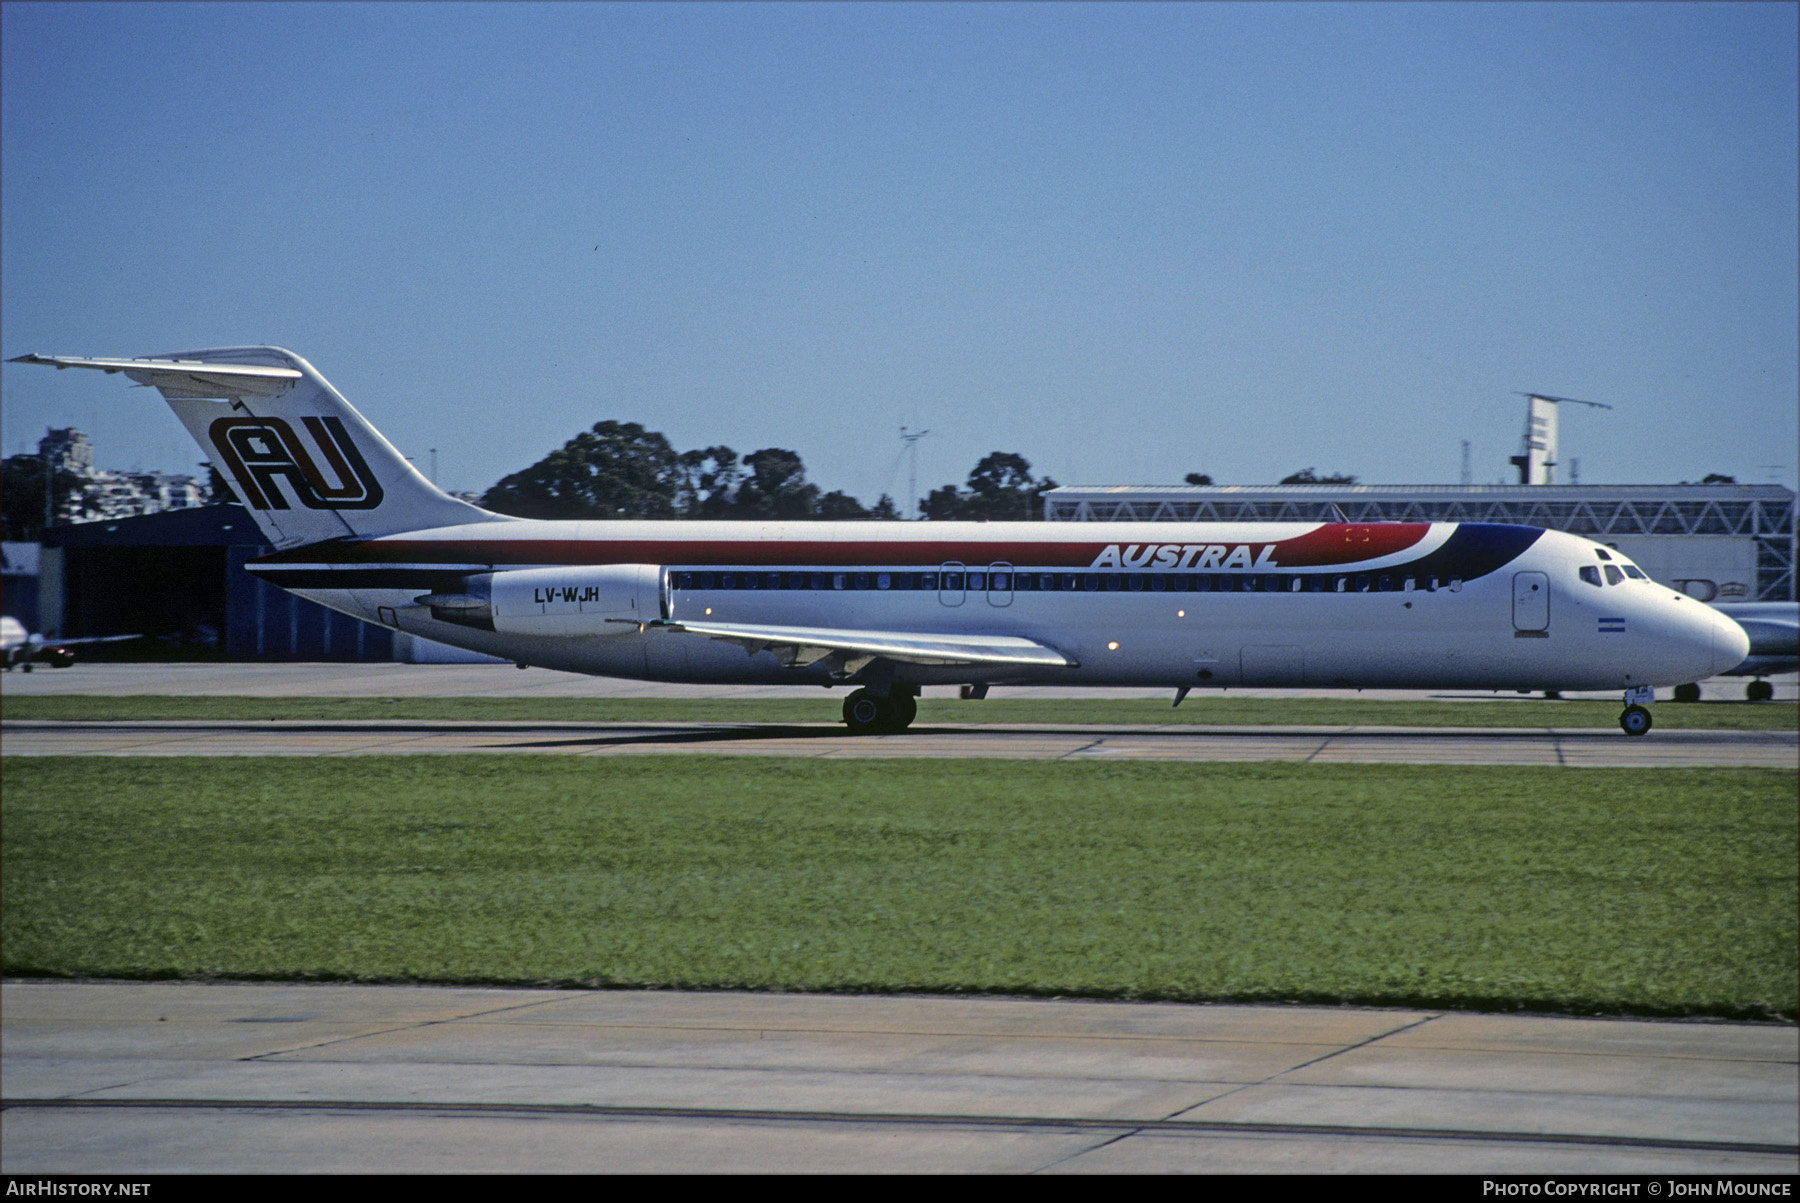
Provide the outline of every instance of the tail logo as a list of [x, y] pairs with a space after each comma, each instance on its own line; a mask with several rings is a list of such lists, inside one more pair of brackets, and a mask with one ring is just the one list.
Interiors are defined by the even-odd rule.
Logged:
[[250, 508], [262, 510], [288, 510], [290, 501], [276, 482], [283, 477], [302, 506], [316, 510], [372, 509], [382, 504], [383, 490], [339, 418], [309, 416], [300, 420], [337, 480], [328, 479], [298, 433], [282, 418], [221, 417], [210, 425], [208, 435]]

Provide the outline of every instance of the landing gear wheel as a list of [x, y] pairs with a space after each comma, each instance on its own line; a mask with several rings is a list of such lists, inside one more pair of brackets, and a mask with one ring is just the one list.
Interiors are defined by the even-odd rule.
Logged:
[[915, 719], [917, 712], [917, 698], [909, 695], [898, 695], [890, 698], [894, 711], [892, 729], [896, 731], [905, 730]]
[[1698, 683], [1687, 683], [1675, 687], [1673, 694], [1673, 701], [1685, 703], [1699, 702], [1701, 695], [1701, 691]]
[[1626, 707], [1619, 720], [1622, 730], [1629, 736], [1642, 736], [1652, 728], [1652, 718], [1650, 712], [1642, 706], [1632, 705]]
[[1764, 680], [1755, 680], [1746, 686], [1746, 699], [1752, 701], [1767, 701], [1773, 698], [1774, 690], [1771, 682]]
[[892, 698], [878, 698], [863, 689], [858, 689], [845, 698], [842, 710], [843, 719], [851, 734], [859, 735], [878, 734], [891, 730], [896, 716]]

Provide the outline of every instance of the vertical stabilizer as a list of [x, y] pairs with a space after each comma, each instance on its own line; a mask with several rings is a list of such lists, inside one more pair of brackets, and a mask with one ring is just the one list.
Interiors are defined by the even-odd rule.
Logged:
[[423, 476], [303, 358], [275, 347], [239, 347], [195, 351], [137, 359], [91, 359], [29, 355], [13, 361], [122, 373], [138, 383], [157, 387], [277, 549], [343, 537], [363, 537], [495, 519], [494, 515], [445, 494]]

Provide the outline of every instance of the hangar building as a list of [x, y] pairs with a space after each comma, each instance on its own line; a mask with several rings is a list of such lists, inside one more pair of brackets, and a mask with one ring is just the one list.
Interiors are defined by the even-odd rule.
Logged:
[[1351, 522], [1469, 521], [1539, 526], [1592, 538], [1624, 552], [1655, 579], [1703, 601], [1795, 601], [1796, 493], [1779, 485], [1317, 485], [1057, 487], [1043, 495], [1046, 521], [1295, 522], [1337, 521], [1334, 506]]

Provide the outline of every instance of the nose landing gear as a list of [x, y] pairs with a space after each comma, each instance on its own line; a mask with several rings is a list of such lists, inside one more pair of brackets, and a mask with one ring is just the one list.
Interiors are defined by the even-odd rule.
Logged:
[[1646, 687], [1625, 690], [1624, 699], [1626, 706], [1619, 719], [1621, 728], [1627, 736], [1642, 736], [1652, 729], [1652, 717], [1646, 705], [1654, 700], [1654, 689]]

